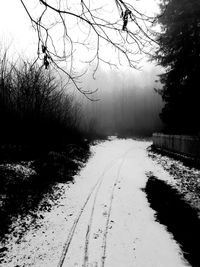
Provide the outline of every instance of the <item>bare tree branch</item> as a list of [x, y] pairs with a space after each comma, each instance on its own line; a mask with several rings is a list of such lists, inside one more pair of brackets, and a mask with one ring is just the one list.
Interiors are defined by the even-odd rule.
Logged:
[[[47, 68], [51, 65], [64, 72], [68, 78], [68, 82], [72, 83], [78, 91], [90, 98], [91, 92], [85, 91], [81, 88], [77, 82], [77, 75], [74, 70], [78, 67], [75, 63], [78, 55], [80, 62], [84, 62], [93, 66], [93, 75], [94, 77], [99, 67], [100, 62], [113, 66], [120, 64], [126, 64], [133, 68], [138, 68], [138, 57], [144, 53], [149, 53], [149, 47], [154, 41], [153, 34], [149, 27], [154, 23], [155, 18], [146, 15], [141, 12], [134, 6], [133, 1], [113, 0], [103, 0], [99, 3], [93, 0], [71, 0], [73, 1], [55, 0], [50, 1], [44, 0], [35, 0], [31, 1], [25, 0], [20, 0], [37, 34], [38, 43], [37, 48], [37, 60], [41, 59], [45, 68]], [[114, 49], [113, 55], [117, 55], [113, 59], [108, 57], [105, 52], [110, 47]], [[38, 5], [33, 8], [33, 4], [29, 2], [33, 2]]]

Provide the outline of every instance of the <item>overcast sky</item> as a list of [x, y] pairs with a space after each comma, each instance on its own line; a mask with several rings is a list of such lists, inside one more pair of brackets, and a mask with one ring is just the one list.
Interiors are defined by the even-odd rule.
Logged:
[[32, 30], [30, 21], [24, 10], [20, 1], [20, 0], [9, 0], [5, 1], [1, 1], [0, 8], [0, 43], [6, 46], [11, 45], [13, 51], [21, 53], [22, 51], [26, 53], [30, 53], [31, 49], [30, 47], [34, 40], [35, 35]]

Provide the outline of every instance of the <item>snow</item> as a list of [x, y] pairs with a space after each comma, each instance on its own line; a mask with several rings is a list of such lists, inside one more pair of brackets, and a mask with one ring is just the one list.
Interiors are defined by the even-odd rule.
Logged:
[[21, 175], [21, 177], [28, 178], [32, 175], [36, 174], [36, 172], [30, 167], [32, 163], [32, 161], [24, 162], [23, 161], [19, 164], [20, 163], [16, 164], [15, 163], [9, 164], [10, 163], [4, 164], [0, 164], [0, 168], [5, 168], [3, 169], [11, 170], [15, 171], [16, 174]]
[[75, 178], [75, 183], [58, 185], [63, 192], [57, 204], [50, 212], [43, 213], [39, 228], [31, 227], [20, 242], [16, 242], [11, 236], [7, 244], [8, 250], [6, 257], [6, 262], [3, 266], [26, 266], [49, 267], [57, 266], [70, 267], [74, 266], [129, 267], [135, 266], [142, 267], [173, 267], [190, 266], [184, 259], [180, 248], [166, 228], [155, 220], [154, 212], [150, 207], [143, 189], [148, 179], [147, 173], [151, 172], [160, 179], [173, 183], [173, 178], [164, 169], [149, 158], [146, 149], [152, 143], [129, 139], [117, 139], [113, 137], [109, 140], [95, 144], [91, 147], [92, 155], [87, 164]]
[[158, 167], [158, 164], [169, 173], [168, 177], [170, 177], [170, 184], [174, 184], [172, 185], [182, 194], [184, 198], [194, 209], [198, 210], [199, 216], [200, 219], [200, 193], [199, 195], [200, 189], [200, 170], [190, 166], [192, 164], [183, 164], [183, 161], [173, 158], [170, 157], [166, 155], [165, 156], [155, 152], [156, 151], [150, 150], [148, 154], [153, 160], [156, 164]]

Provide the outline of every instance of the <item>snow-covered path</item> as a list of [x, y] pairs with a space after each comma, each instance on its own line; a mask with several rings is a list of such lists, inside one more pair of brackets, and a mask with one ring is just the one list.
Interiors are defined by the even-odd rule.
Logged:
[[[163, 169], [155, 164], [147, 155], [146, 148], [152, 143], [141, 141], [136, 141], [129, 139], [123, 140], [115, 139], [113, 140], [100, 143], [92, 147], [93, 155], [87, 164], [75, 179], [75, 183], [65, 188], [65, 192], [58, 206], [44, 217], [46, 221], [44, 228], [34, 232], [34, 239], [31, 230], [24, 238], [24, 246], [23, 242], [16, 248], [21, 257], [19, 255], [14, 257], [7, 266], [13, 266], [14, 262], [20, 266], [56, 266], [70, 267], [74, 266], [107, 267], [168, 267], [191, 266], [182, 258], [182, 253], [178, 245], [167, 231], [164, 226], [155, 221], [154, 212], [150, 207], [143, 189], [148, 179], [146, 174], [151, 172], [159, 178], [167, 181], [172, 179]], [[11, 259], [13, 255], [14, 246], [11, 255]], [[21, 259], [25, 254], [23, 263]]]
[[[153, 211], [149, 208], [145, 193], [140, 189], [144, 188], [147, 180], [146, 173], [150, 171], [157, 172], [162, 171], [155, 167], [147, 156], [146, 149], [150, 143], [144, 142], [138, 142], [130, 140], [115, 140], [111, 142], [106, 142], [94, 148], [95, 152], [95, 156], [88, 164], [82, 175], [89, 177], [93, 180], [90, 185], [95, 184], [90, 189], [87, 197], [78, 216], [73, 225], [68, 239], [63, 251], [60, 261], [59, 266], [106, 266], [110, 267], [152, 266], [188, 266], [181, 259], [179, 247], [175, 242], [161, 225], [155, 221]], [[163, 174], [159, 173], [159, 176]]]

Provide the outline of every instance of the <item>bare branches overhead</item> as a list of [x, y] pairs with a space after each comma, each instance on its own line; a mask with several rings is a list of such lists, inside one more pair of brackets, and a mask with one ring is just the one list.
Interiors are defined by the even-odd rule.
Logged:
[[31, 21], [33, 27], [37, 34], [38, 45], [37, 52], [37, 59], [42, 59], [45, 69], [51, 65], [63, 71], [78, 90], [87, 96], [92, 92], [83, 91], [77, 80], [77, 68], [79, 73], [85, 63], [93, 66], [94, 76], [99, 66], [100, 62], [113, 66], [124, 64], [134, 68], [138, 67], [139, 55], [149, 52], [149, 46], [152, 41], [152, 32], [148, 29], [155, 19], [146, 15], [139, 11], [135, 6], [136, 1], [110, 0], [103, 0], [99, 1], [91, 0], [53, 0], [49, 1], [45, 0], [35, 0], [31, 1], [25, 0], [20, 0]]

